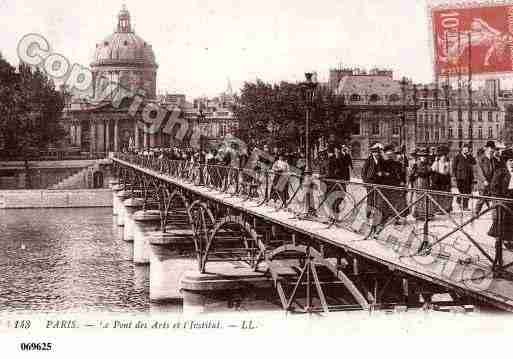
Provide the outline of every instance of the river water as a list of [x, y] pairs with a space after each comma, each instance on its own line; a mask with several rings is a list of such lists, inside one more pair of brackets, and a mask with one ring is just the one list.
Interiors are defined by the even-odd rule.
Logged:
[[[135, 266], [132, 260], [133, 245], [121, 239], [118, 226], [113, 223], [112, 208], [91, 208], [89, 209], [42, 209], [0, 210], [0, 312], [6, 313], [35, 312], [58, 313], [62, 312], [73, 313], [101, 312], [126, 313], [143, 313], [182, 312], [182, 306], [175, 304], [157, 305], [149, 302], [149, 266]], [[204, 306], [208, 312], [229, 311], [281, 311], [277, 298], [275, 293], [262, 293], [245, 301], [241, 304], [233, 304], [233, 298], [225, 300], [213, 300]]]
[[[120, 228], [113, 222], [112, 208], [91, 208], [89, 209], [38, 209], [0, 210], [0, 312], [9, 313], [37, 312], [54, 313], [86, 313], [90, 312], [105, 313], [159, 313], [182, 312], [183, 308], [182, 304], [161, 304], [149, 303], [149, 266], [136, 266], [133, 262], [133, 244], [122, 240]], [[232, 299], [210, 300], [205, 304], [204, 309], [210, 312], [229, 311], [270, 311], [281, 310], [276, 300], [269, 300], [269, 294], [263, 293], [263, 299], [260, 295], [241, 305], [234, 305]]]
[[136, 267], [131, 260], [132, 245], [117, 238], [117, 227], [113, 224], [111, 208], [92, 209], [48, 209], [0, 210], [0, 311], [84, 312], [93, 311], [106, 312], [144, 312], [149, 310], [149, 269], [145, 267]]

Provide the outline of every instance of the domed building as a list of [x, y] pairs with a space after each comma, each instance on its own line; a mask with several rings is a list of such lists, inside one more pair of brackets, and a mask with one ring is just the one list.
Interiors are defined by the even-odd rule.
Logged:
[[94, 93], [93, 97], [97, 99], [101, 98], [102, 91], [108, 82], [120, 84], [124, 88], [133, 91], [144, 90], [147, 98], [154, 99], [156, 96], [156, 79], [158, 66], [155, 61], [155, 56], [151, 45], [136, 34], [133, 30], [129, 13], [124, 5], [118, 16], [118, 23], [116, 31], [107, 37], [102, 41], [96, 44], [93, 62], [91, 64], [91, 70], [93, 75], [94, 89]]
[[[132, 26], [130, 12], [123, 6], [118, 15], [117, 26], [114, 33], [106, 37], [95, 45], [94, 54], [90, 68], [92, 76], [92, 83], [88, 91], [77, 93], [67, 93], [68, 100], [64, 109], [63, 120], [69, 132], [69, 140], [73, 152], [88, 153], [92, 155], [101, 155], [111, 151], [118, 151], [130, 147], [137, 149], [148, 146], [156, 146], [165, 141], [162, 134], [148, 135], [138, 128], [137, 123], [145, 104], [152, 103], [157, 103], [156, 97], [157, 65], [154, 52], [151, 45], [135, 33]], [[136, 95], [144, 99], [142, 104], [138, 104], [138, 111], [130, 114], [129, 109]]]

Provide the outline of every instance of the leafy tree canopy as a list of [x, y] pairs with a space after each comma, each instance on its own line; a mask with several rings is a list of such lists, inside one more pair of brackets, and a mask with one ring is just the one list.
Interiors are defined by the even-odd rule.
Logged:
[[18, 71], [0, 56], [0, 123], [1, 145], [3, 145], [5, 153], [15, 156], [22, 156], [32, 150], [44, 150], [51, 144], [55, 144], [65, 136], [65, 132], [59, 122], [64, 104], [63, 95], [55, 89], [54, 82], [38, 69], [32, 69], [29, 65], [19, 64]]
[[[250, 145], [265, 143], [271, 145], [294, 150], [300, 147], [300, 139], [304, 138], [306, 105], [302, 84], [283, 82], [274, 85], [258, 80], [254, 83], [246, 82], [242, 89], [235, 112], [235, 116], [239, 122], [240, 138]], [[345, 106], [342, 98], [334, 94], [326, 87], [318, 86], [315, 94], [310, 125], [311, 144], [320, 137], [334, 138], [336, 142], [344, 142], [349, 138], [352, 127], [352, 115]]]

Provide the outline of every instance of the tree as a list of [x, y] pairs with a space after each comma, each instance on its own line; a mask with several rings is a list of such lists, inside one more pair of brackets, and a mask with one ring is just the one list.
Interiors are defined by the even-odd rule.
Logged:
[[0, 114], [0, 131], [3, 135], [3, 141], [4, 147], [9, 157], [16, 156], [28, 156], [28, 152], [32, 149], [43, 150], [47, 148], [49, 144], [54, 144], [65, 137], [65, 132], [59, 122], [64, 104], [64, 100], [62, 94], [55, 90], [54, 82], [38, 69], [34, 69], [24, 64], [19, 65], [18, 71], [0, 56]]
[[[306, 106], [303, 96], [302, 85], [283, 82], [278, 85], [272, 85], [257, 79], [256, 83], [245, 83], [240, 96], [237, 100], [238, 105], [235, 110], [235, 116], [239, 123], [239, 137], [249, 144], [263, 143], [284, 148], [294, 149], [298, 148], [305, 133], [305, 122]], [[345, 106], [342, 98], [334, 94], [327, 87], [318, 86], [312, 110], [310, 138], [312, 143], [320, 137], [328, 137], [333, 133], [338, 142], [344, 142], [349, 138], [352, 125], [352, 115]]]

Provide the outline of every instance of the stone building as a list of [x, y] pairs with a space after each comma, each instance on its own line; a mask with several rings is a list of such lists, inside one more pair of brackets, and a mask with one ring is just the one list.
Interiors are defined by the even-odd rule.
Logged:
[[134, 116], [129, 114], [129, 108], [137, 94], [141, 95], [144, 100], [140, 108], [149, 103], [157, 105], [156, 95], [157, 65], [153, 49], [150, 44], [136, 34], [131, 25], [131, 16], [124, 5], [118, 15], [118, 21], [116, 31], [97, 43], [90, 69], [92, 74], [92, 84], [87, 91], [79, 93], [72, 93], [66, 104], [63, 115], [64, 126], [68, 129], [70, 145], [77, 151], [93, 154], [101, 154], [111, 151], [118, 151], [131, 145], [138, 149], [144, 146], [154, 146], [162, 143], [162, 135], [148, 135], [138, 128], [137, 121], [141, 115], [140, 111]]
[[330, 71], [330, 77], [328, 85], [336, 94], [343, 96], [346, 106], [353, 112], [355, 119], [351, 139], [352, 154], [354, 158], [363, 158], [368, 156], [369, 148], [375, 143], [391, 144], [397, 147], [405, 145], [407, 151], [412, 151], [415, 147], [415, 107], [411, 91], [412, 83], [405, 84], [404, 92], [399, 82], [393, 79], [393, 72], [389, 70], [374, 69], [368, 72], [357, 69], [337, 69]]
[[[235, 134], [237, 127], [233, 114], [235, 100], [230, 83], [226, 92], [211, 100], [198, 101], [194, 104], [187, 102], [185, 94], [169, 94], [157, 96], [157, 73], [158, 67], [152, 46], [146, 41], [136, 34], [131, 24], [131, 16], [124, 5], [118, 15], [118, 21], [116, 31], [96, 44], [94, 56], [90, 67], [93, 83], [87, 91], [68, 93], [65, 109], [63, 111], [63, 122], [69, 133], [70, 151], [101, 157], [110, 151], [119, 151], [129, 148], [136, 148], [178, 146], [183, 145], [172, 135], [163, 133], [149, 134], [142, 130], [142, 117], [147, 108], [165, 110], [180, 108], [180, 118], [187, 120], [189, 133], [199, 125], [205, 140], [217, 141], [229, 133]], [[170, 116], [166, 114], [163, 125], [168, 122]], [[135, 103], [137, 110], [133, 111]]]
[[500, 104], [498, 93], [495, 87], [489, 85], [472, 91], [472, 104], [470, 100], [468, 89], [461, 89], [443, 84], [418, 85], [418, 101], [419, 105], [417, 127], [417, 142], [419, 146], [434, 147], [441, 145], [447, 145], [453, 153], [458, 152], [465, 143], [472, 143], [474, 152], [483, 147], [488, 140], [499, 141], [501, 136], [501, 131], [504, 125], [504, 111]]
[[230, 135], [236, 136], [238, 131], [238, 122], [234, 115], [234, 108], [236, 105], [236, 98], [233, 92], [230, 81], [228, 79], [227, 87], [225, 91], [213, 98], [202, 97], [196, 98], [193, 102], [192, 110], [186, 114], [190, 118], [196, 117], [202, 134], [209, 143], [217, 143], [222, 140], [225, 136]]
[[507, 97], [507, 92], [501, 91], [499, 80], [486, 80], [484, 87], [472, 90], [472, 103], [467, 89], [441, 84], [414, 84], [408, 80], [394, 81], [392, 70], [374, 69], [368, 72], [357, 69], [335, 69], [330, 71], [328, 86], [336, 93], [344, 97], [347, 106], [355, 111], [356, 119], [351, 139], [354, 158], [361, 158], [368, 155], [369, 146], [377, 142], [397, 145], [401, 144], [401, 132], [403, 112], [406, 117], [403, 137], [408, 152], [418, 147], [436, 147], [440, 145], [447, 145], [453, 153], [458, 152], [463, 144], [472, 142], [475, 151], [483, 147], [489, 139], [500, 143], [504, 127], [506, 106], [513, 103], [512, 97]]

